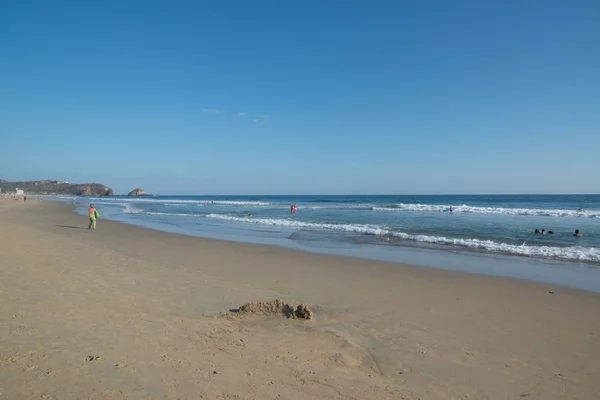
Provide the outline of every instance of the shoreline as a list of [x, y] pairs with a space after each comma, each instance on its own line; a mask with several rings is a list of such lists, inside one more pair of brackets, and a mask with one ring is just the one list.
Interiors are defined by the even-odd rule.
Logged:
[[[196, 236], [268, 244], [273, 240], [285, 238], [308, 247], [378, 247], [431, 249], [455, 252], [514, 256], [518, 258], [600, 266], [600, 256], [595, 239], [597, 232], [592, 220], [600, 216], [597, 209], [585, 211], [586, 218], [578, 218], [577, 227], [589, 233], [584, 240], [574, 240], [571, 233], [560, 229], [557, 225], [552, 226], [557, 235], [534, 235], [532, 226], [545, 226], [548, 217], [584, 217], [578, 210], [575, 214], [568, 208], [554, 208], [558, 206], [566, 207], [557, 198], [554, 203], [531, 205], [535, 208], [514, 208], [499, 200], [489, 206], [482, 206], [485, 200], [466, 197], [461, 200], [467, 203], [455, 207], [456, 214], [461, 214], [459, 221], [473, 220], [457, 230], [445, 231], [447, 222], [444, 211], [451, 207], [443, 204], [429, 204], [431, 196], [418, 200], [424, 203], [392, 203], [412, 199], [382, 199], [371, 196], [358, 197], [349, 201], [307, 197], [310, 201], [300, 204], [304, 211], [301, 218], [287, 218], [279, 212], [287, 207], [284, 201], [294, 201], [290, 196], [276, 196], [270, 199], [229, 197], [215, 198], [214, 210], [193, 207], [214, 202], [197, 196], [168, 196], [154, 199], [93, 199], [104, 205], [109, 219], [165, 231], [175, 231]], [[414, 210], [426, 220], [424, 229], [413, 230], [402, 226], [401, 220], [410, 224]], [[489, 235], [480, 231], [482, 218], [493, 218], [497, 227], [506, 231], [491, 230]], [[553, 224], [573, 224], [576, 219], [561, 219]], [[341, 210], [332, 214], [318, 214], [325, 209]], [[264, 229], [253, 229], [252, 226], [273, 228], [270, 234]], [[596, 198], [586, 201], [600, 201], [600, 196]], [[241, 215], [236, 212], [247, 208]], [[527, 207], [517, 202], [513, 205]], [[373, 210], [387, 211], [379, 214]], [[390, 211], [406, 211], [391, 214]], [[528, 215], [526, 224], [523, 215]], [[285, 242], [285, 247], [294, 247]], [[465, 235], [459, 232], [465, 228]]]
[[[97, 231], [87, 231], [87, 219], [72, 212], [68, 204], [0, 202], [0, 336], [0, 391], [9, 399], [43, 398], [144, 399], [172, 398], [399, 399], [457, 399], [471, 398], [594, 399], [600, 392], [600, 342], [600, 294], [539, 283], [331, 255], [323, 255], [271, 246], [230, 242], [168, 233], [100, 219]], [[277, 299], [310, 305], [316, 316], [312, 321], [287, 320], [278, 316], [237, 316], [227, 312], [243, 303]]]
[[[366, 243], [351, 247], [341, 246], [315, 246], [307, 242], [296, 241], [286, 237], [252, 236], [230, 229], [222, 231], [191, 231], [184, 228], [146, 221], [138, 223], [120, 218], [118, 214], [111, 214], [105, 220], [156, 231], [176, 234], [204, 239], [256, 245], [273, 246], [284, 249], [316, 254], [337, 256], [384, 262], [399, 265], [409, 265], [413, 267], [452, 271], [471, 274], [516, 279], [600, 293], [600, 266], [592, 262], [558, 260], [487, 251], [483, 252], [467, 249], [441, 248], [409, 245], [403, 246], [389, 246], [384, 243], [378, 244]], [[57, 202], [71, 206], [73, 213], [77, 213], [76, 207], [61, 201]]]

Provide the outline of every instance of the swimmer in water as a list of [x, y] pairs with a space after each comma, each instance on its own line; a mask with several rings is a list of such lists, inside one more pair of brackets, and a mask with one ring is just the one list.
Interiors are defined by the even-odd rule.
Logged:
[[450, 206], [449, 211], [451, 214], [453, 211], [453, 210], [452, 206]]
[[541, 233], [542, 235], [546, 235], [548, 233], [544, 230], [546, 229], [542, 229]]
[[534, 233], [537, 234], [541, 233], [540, 232], [539, 229], [535, 229]]
[[581, 233], [580, 232], [578, 229], [576, 229], [574, 234], [572, 235], [575, 237], [582, 237], [585, 236]]

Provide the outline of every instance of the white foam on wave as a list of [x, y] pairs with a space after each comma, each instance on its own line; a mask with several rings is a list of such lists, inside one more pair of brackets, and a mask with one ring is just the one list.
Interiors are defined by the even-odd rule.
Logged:
[[192, 205], [203, 206], [204, 204], [211, 205], [245, 206], [256, 207], [264, 207], [269, 206], [275, 203], [256, 201], [243, 201], [215, 200], [216, 201], [208, 200], [172, 200], [150, 199], [143, 199], [129, 200], [127, 201], [140, 202], [144, 202], [164, 205], [165, 206], [188, 206]]
[[[564, 209], [541, 209], [519, 208], [491, 207], [485, 207], [469, 206], [464, 204], [457, 206], [452, 206], [453, 212], [456, 213], [495, 214], [514, 215], [548, 216], [555, 217], [577, 217], [600, 218], [600, 210], [581, 210], [583, 211]], [[450, 205], [407, 204], [400, 203], [389, 207], [373, 207], [372, 210], [377, 211], [406, 211], [429, 212], [445, 212], [449, 211]]]
[[472, 238], [449, 238], [441, 236], [417, 235], [394, 231], [375, 225], [318, 223], [284, 219], [239, 217], [217, 214], [208, 214], [207, 217], [217, 219], [254, 224], [273, 226], [280, 226], [296, 228], [308, 228], [323, 229], [383, 236], [395, 237], [401, 239], [433, 244], [448, 245], [494, 252], [527, 256], [580, 261], [600, 262], [600, 249], [575, 246], [569, 247], [516, 245]]
[[[257, 207], [271, 207], [276, 208], [289, 209], [291, 204], [254, 201], [224, 201], [220, 200], [218, 201], [206, 201], [209, 206], [215, 205]], [[342, 204], [320, 205], [301, 204], [298, 204], [298, 209], [311, 210], [325, 210], [329, 209], [344, 210], [372, 210], [374, 206], [373, 204]], [[162, 203], [162, 205], [176, 207], [189, 206], [191, 203], [179, 202]], [[201, 201], [197, 201], [197, 206], [204, 206], [205, 201]]]
[[165, 205], [170, 206], [195, 205], [203, 205], [204, 203], [218, 205], [247, 206], [265, 206], [274, 205], [275, 203], [261, 201], [239, 200], [241, 201], [231, 200], [196, 200], [174, 199], [165, 199], [150, 197], [120, 197], [118, 198], [106, 197], [100, 198], [90, 198], [90, 200], [101, 201], [114, 201], [132, 203], [148, 203]]
[[393, 232], [391, 235], [402, 239], [435, 244], [450, 245], [501, 253], [515, 254], [527, 256], [571, 260], [600, 262], [600, 249], [575, 246], [571, 247], [541, 246], [514, 245], [505, 243], [500, 243], [490, 240], [449, 238], [444, 237], [421, 235], [413, 235], [400, 232]]
[[123, 204], [124, 208], [123, 212], [129, 214], [139, 214], [144, 213], [144, 211], [140, 209], [134, 207], [129, 204], [125, 204], [127, 203]]
[[315, 210], [322, 209], [326, 209], [349, 210], [372, 210], [375, 206], [372, 204], [348, 204], [338, 203], [340, 204], [324, 205], [300, 205], [298, 209], [311, 209]]
[[351, 224], [342, 224], [320, 223], [302, 221], [296, 220], [269, 218], [240, 217], [218, 214], [209, 214], [205, 216], [209, 218], [248, 223], [272, 226], [277, 226], [301, 228], [310, 228], [334, 230], [340, 231], [378, 235], [382, 235], [389, 231], [375, 225]]
[[273, 205], [275, 204], [270, 202], [252, 201], [226, 201], [220, 200], [218, 201], [214, 201], [214, 204], [224, 205], [245, 206], [268, 206]]

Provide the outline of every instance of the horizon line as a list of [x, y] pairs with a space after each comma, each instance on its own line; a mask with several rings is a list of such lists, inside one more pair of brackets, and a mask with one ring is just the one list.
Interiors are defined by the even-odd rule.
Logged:
[[[593, 196], [600, 195], [600, 193], [460, 193], [444, 194], [440, 193], [432, 194], [401, 194], [395, 193], [380, 194], [376, 193], [368, 194], [353, 194], [349, 193], [333, 194], [312, 194], [310, 193], [304, 194], [226, 194], [172, 194], [150, 193], [147, 196], [226, 196], [305, 196], [487, 196], [564, 196], [568, 195], [581, 196]], [[113, 196], [104, 196], [107, 197], [115, 197], [124, 196], [133, 197], [126, 194], [117, 194]]]

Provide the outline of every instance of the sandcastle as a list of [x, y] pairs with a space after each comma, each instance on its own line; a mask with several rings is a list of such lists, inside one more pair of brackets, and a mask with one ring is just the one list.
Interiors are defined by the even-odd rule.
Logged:
[[240, 306], [237, 312], [241, 314], [261, 314], [265, 315], [272, 314], [282, 314], [288, 318], [306, 319], [310, 321], [313, 317], [313, 313], [306, 304], [301, 304], [295, 307], [279, 299], [266, 302], [252, 302]]

